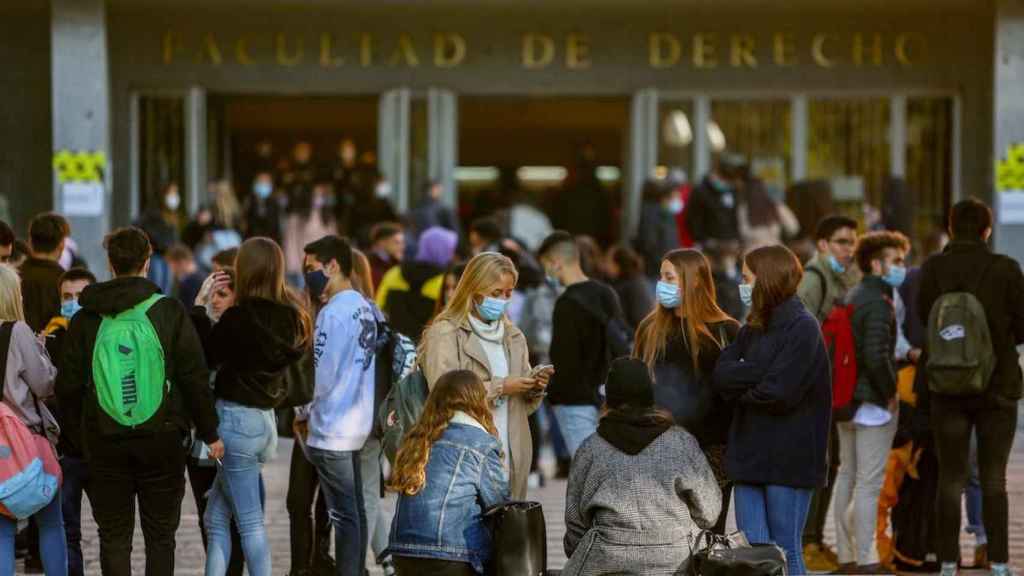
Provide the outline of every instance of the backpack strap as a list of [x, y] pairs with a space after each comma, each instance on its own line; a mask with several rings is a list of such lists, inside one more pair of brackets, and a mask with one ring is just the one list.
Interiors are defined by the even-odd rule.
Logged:
[[827, 303], [825, 301], [827, 294], [827, 280], [823, 272], [814, 267], [809, 266], [804, 270], [812, 273], [820, 279], [821, 283], [821, 303], [817, 312], [816, 317], [820, 317]]

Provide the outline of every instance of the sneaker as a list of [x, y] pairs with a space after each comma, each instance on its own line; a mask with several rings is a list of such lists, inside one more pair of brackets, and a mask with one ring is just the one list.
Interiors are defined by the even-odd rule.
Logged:
[[809, 543], [804, 546], [803, 551], [803, 555], [805, 566], [808, 571], [829, 573], [837, 570], [839, 566], [836, 558], [829, 558], [831, 551], [824, 545], [813, 543]]
[[393, 562], [389, 556], [381, 561], [380, 565], [382, 569], [385, 576], [396, 576], [396, 570], [394, 566]]
[[940, 576], [959, 576], [959, 566], [955, 563], [951, 563], [943, 562], [940, 569]]
[[1014, 576], [1014, 573], [1008, 564], [1000, 564], [992, 563], [990, 571], [991, 576]]
[[978, 569], [990, 569], [990, 564], [988, 558], [988, 548], [987, 544], [981, 544], [975, 547], [974, 562], [973, 568]]

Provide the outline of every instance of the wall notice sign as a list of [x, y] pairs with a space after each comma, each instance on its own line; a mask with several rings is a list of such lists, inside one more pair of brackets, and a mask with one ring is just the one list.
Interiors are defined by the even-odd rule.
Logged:
[[100, 182], [70, 182], [62, 185], [63, 207], [63, 215], [68, 216], [99, 216], [103, 214], [104, 188]]
[[1012, 191], [1005, 191], [997, 193], [998, 203], [997, 211], [999, 224], [1024, 224], [1024, 191], [1020, 190], [1014, 190]]

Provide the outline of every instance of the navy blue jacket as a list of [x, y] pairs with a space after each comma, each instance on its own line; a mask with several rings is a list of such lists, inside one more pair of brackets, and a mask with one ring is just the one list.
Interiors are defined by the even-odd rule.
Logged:
[[724, 398], [736, 401], [726, 454], [726, 470], [731, 480], [740, 483], [759, 485], [777, 485], [808, 489], [825, 486], [826, 480], [828, 439], [831, 422], [831, 376], [828, 355], [817, 320], [806, 309], [798, 298], [794, 296], [773, 309], [766, 330], [744, 326], [733, 343], [722, 352], [714, 373], [714, 386]]

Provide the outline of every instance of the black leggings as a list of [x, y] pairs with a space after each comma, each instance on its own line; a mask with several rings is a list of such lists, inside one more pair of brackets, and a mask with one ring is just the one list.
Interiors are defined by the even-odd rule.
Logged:
[[410, 557], [394, 556], [393, 559], [398, 576], [477, 576], [477, 573], [469, 563]]
[[939, 483], [937, 503], [937, 537], [938, 555], [940, 562], [956, 562], [959, 558], [959, 538], [961, 527], [961, 497], [968, 478], [968, 456], [972, 429], [976, 430], [978, 442], [978, 460], [983, 498], [983, 517], [988, 540], [988, 554], [991, 562], [1005, 563], [1009, 560], [1008, 539], [1008, 499], [1006, 485], [1006, 471], [1016, 430], [1018, 408], [1017, 401], [991, 394], [977, 397], [940, 397], [934, 394], [931, 399], [931, 415], [939, 466]]

